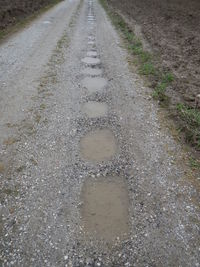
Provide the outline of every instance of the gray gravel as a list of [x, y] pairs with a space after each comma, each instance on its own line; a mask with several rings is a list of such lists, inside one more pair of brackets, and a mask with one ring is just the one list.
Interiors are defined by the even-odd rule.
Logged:
[[[58, 12], [57, 26], [54, 32], [57, 37], [53, 39], [53, 33], [49, 35], [43, 46], [33, 44], [35, 54], [29, 62], [23, 61], [23, 66], [17, 65], [21, 70], [15, 72], [18, 78], [12, 87], [12, 71], [10, 67], [3, 72], [4, 81], [7, 85], [3, 88], [2, 103], [13, 106], [8, 116], [2, 112], [1, 156], [3, 167], [1, 171], [1, 211], [2, 218], [0, 226], [1, 236], [1, 266], [66, 266], [70, 267], [93, 266], [115, 267], [130, 266], [199, 266], [199, 232], [198, 191], [186, 175], [188, 171], [183, 160], [185, 153], [179, 144], [175, 142], [167, 129], [163, 127], [160, 121], [159, 109], [150, 97], [151, 91], [145, 87], [142, 80], [129, 69], [126, 52], [123, 48], [120, 39], [100, 5], [94, 0], [94, 8], [95, 20], [87, 19], [89, 2], [65, 1], [46, 14], [27, 29], [15, 36], [13, 40], [23, 34], [25, 39], [34, 38], [30, 30], [41, 21], [46, 20]], [[126, 182], [130, 199], [129, 208], [130, 232], [129, 238], [123, 241], [117, 240], [111, 245], [101, 240], [85, 238], [81, 225], [80, 206], [80, 194], [85, 180], [89, 177], [96, 179], [100, 176], [112, 176], [113, 174], [123, 177]], [[111, 160], [95, 164], [81, 159], [79, 141], [87, 132], [96, 129], [109, 128], [114, 134], [118, 144], [118, 152]], [[80, 83], [87, 75], [82, 73], [86, 66], [82, 59], [87, 56], [87, 52], [95, 48], [100, 56], [101, 63], [97, 66], [103, 70], [102, 76], [108, 81], [108, 85], [99, 92], [89, 93]], [[96, 101], [108, 103], [108, 115], [100, 118], [87, 118], [80, 110], [85, 101]], [[1, 53], [6, 48], [16, 52], [15, 46], [8, 48], [12, 38], [0, 48]], [[47, 43], [48, 56], [40, 60]], [[7, 90], [12, 91], [13, 96], [6, 98]], [[59, 12], [64, 12], [66, 21], [62, 20]], [[51, 27], [48, 22], [40, 27]], [[54, 50], [53, 49], [60, 36], [61, 39]], [[31, 62], [38, 63], [39, 69]], [[94, 41], [88, 41], [94, 35]], [[28, 92], [26, 85], [30, 85]]]

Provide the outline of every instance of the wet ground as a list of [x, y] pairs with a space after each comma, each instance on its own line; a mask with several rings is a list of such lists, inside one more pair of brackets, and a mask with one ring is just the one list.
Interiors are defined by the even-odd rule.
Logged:
[[[59, 266], [78, 267], [101, 266], [105, 267], [140, 266], [199, 266], [199, 205], [198, 177], [188, 176], [188, 169], [184, 162], [185, 154], [181, 146], [174, 141], [168, 130], [162, 127], [159, 121], [160, 111], [150, 97], [151, 91], [145, 87], [141, 79], [129, 70], [126, 51], [122, 48], [120, 39], [99, 3], [95, 0], [80, 1], [65, 1], [54, 8], [18, 35], [12, 37], [0, 48], [0, 52], [10, 65], [3, 64], [2, 78], [2, 116], [0, 173], [1, 177], [1, 266]], [[22, 37], [30, 42], [30, 47], [26, 43], [23, 51], [15, 49], [24, 43]], [[47, 45], [54, 34], [53, 42]]]

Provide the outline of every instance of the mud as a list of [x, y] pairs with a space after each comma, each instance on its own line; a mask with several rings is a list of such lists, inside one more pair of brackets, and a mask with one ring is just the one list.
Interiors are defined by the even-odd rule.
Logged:
[[86, 88], [87, 88], [90, 93], [96, 92], [102, 90], [107, 84], [107, 83], [106, 79], [99, 77], [87, 77], [82, 80], [82, 86]]
[[108, 129], [97, 129], [97, 130], [87, 133], [80, 141], [80, 151], [82, 158], [88, 161], [97, 162], [106, 161], [104, 160], [109, 160], [114, 156], [118, 149], [117, 146], [116, 142], [115, 137], [112, 132]]
[[103, 103], [92, 101], [85, 103], [82, 108], [82, 112], [86, 114], [88, 118], [93, 118], [106, 116], [108, 111], [108, 107], [106, 103]]
[[108, 242], [113, 242], [116, 238], [121, 239], [126, 238], [129, 230], [128, 207], [128, 195], [125, 183], [122, 178], [116, 177], [99, 177], [98, 180], [94, 181], [90, 179], [87, 179], [83, 187], [82, 194], [82, 200], [83, 204], [81, 210], [83, 227], [85, 231], [90, 237], [94, 238], [103, 239]]

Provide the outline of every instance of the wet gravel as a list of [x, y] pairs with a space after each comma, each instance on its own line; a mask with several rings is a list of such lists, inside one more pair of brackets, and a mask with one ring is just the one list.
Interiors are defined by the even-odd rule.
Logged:
[[[46, 73], [40, 80], [41, 82], [33, 105], [29, 110], [25, 121], [21, 122], [20, 126], [14, 128], [19, 141], [11, 144], [12, 150], [5, 145], [2, 157], [11, 158], [12, 165], [2, 179], [4, 191], [1, 198], [2, 229], [1, 254], [1, 266], [66, 266], [70, 267], [93, 266], [115, 267], [129, 266], [199, 266], [198, 219], [199, 214], [197, 204], [198, 192], [185, 176], [186, 170], [181, 163], [184, 153], [181, 148], [170, 135], [167, 129], [163, 129], [159, 121], [159, 109], [149, 96], [150, 92], [137, 75], [130, 72], [126, 52], [121, 46], [119, 37], [109, 21], [100, 5], [90, 0], [82, 3], [73, 17], [73, 24], [66, 33], [71, 40], [63, 38], [48, 64]], [[128, 187], [130, 232], [128, 239], [123, 241], [118, 238], [111, 244], [99, 239], [86, 237], [81, 225], [80, 207], [82, 204], [80, 198], [82, 188], [87, 178], [96, 179], [101, 176], [116, 176], [122, 177]], [[117, 141], [118, 153], [109, 160], [95, 163], [82, 159], [80, 151], [80, 139], [90, 131], [105, 128], [111, 130]], [[80, 82], [88, 75], [81, 72], [89, 65], [83, 61], [91, 47], [97, 50], [101, 63], [98, 67], [102, 69], [102, 77], [108, 81], [107, 85], [98, 92], [90, 93]], [[81, 111], [82, 104], [88, 101], [105, 102], [108, 106], [108, 115], [98, 118], [88, 118]], [[94, 36], [92, 43], [88, 42], [88, 36]], [[95, 20], [86, 18], [94, 13]], [[9, 154], [14, 152], [14, 158]]]

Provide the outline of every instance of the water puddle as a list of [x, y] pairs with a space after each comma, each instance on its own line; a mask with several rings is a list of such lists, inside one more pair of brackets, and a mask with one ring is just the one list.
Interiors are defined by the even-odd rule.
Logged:
[[115, 137], [112, 132], [108, 129], [97, 129], [99, 130], [92, 131], [88, 133], [83, 137], [82, 138], [80, 142], [80, 148], [81, 156], [85, 159], [92, 162], [99, 162], [110, 159], [114, 156], [117, 151], [117, 146], [116, 142]]
[[121, 240], [127, 238], [129, 230], [129, 220], [128, 207], [129, 203], [128, 194], [125, 182], [119, 177], [99, 177], [98, 180], [87, 179], [83, 187], [82, 192], [82, 198], [83, 204], [81, 208], [82, 223], [85, 233], [97, 238], [99, 239], [103, 239], [108, 242], [111, 242], [118, 238]]
[[96, 58], [88, 57], [86, 57], [81, 60], [81, 61], [86, 64], [88, 65], [92, 65], [92, 66], [100, 64], [100, 59]]
[[95, 42], [93, 41], [88, 41], [88, 45], [93, 46], [91, 47], [95, 47]]
[[82, 82], [83, 87], [87, 88], [90, 93], [96, 92], [103, 89], [107, 84], [107, 83], [106, 79], [99, 77], [87, 77], [83, 79]]
[[43, 21], [43, 24], [51, 24], [51, 21]]
[[88, 57], [94, 57], [94, 58], [98, 56], [97, 52], [95, 51], [88, 51], [87, 54]]
[[94, 101], [90, 101], [86, 103], [85, 103], [82, 108], [83, 113], [85, 113], [89, 118], [93, 118], [106, 116], [108, 111], [108, 107], [106, 103], [103, 103]]
[[102, 74], [102, 70], [97, 68], [88, 68], [90, 67], [86, 68], [81, 72], [84, 74], [94, 76], [98, 76]]
[[93, 36], [89, 36], [88, 39], [90, 41], [95, 41], [95, 37]]

